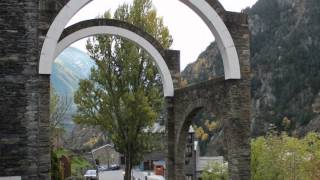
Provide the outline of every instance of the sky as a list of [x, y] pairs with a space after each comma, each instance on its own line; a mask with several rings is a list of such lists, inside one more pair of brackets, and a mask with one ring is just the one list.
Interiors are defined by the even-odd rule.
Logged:
[[[180, 62], [182, 71], [188, 64], [193, 62], [196, 60], [200, 53], [204, 51], [210, 43], [214, 41], [214, 37], [206, 25], [198, 15], [185, 5], [178, 0], [153, 0], [154, 7], [156, 8], [158, 15], [163, 17], [164, 23], [168, 27], [173, 39], [173, 44], [170, 49], [180, 50], [181, 56]], [[70, 21], [67, 26], [71, 25], [80, 21], [94, 18], [108, 10], [114, 11], [117, 7], [125, 2], [131, 4], [133, 0], [94, 0], [79, 11]], [[238, 12], [247, 7], [251, 7], [257, 0], [219, 0], [226, 10], [231, 11]], [[85, 51], [85, 38], [71, 45]]]

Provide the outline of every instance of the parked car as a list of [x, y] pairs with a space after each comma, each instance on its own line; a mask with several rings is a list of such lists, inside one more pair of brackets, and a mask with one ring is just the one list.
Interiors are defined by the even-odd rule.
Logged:
[[96, 170], [87, 170], [84, 176], [86, 180], [98, 180], [98, 178], [99, 180], [98, 175]]
[[120, 166], [115, 164], [112, 164], [110, 167], [111, 170], [120, 170]]
[[99, 166], [98, 168], [99, 172], [106, 171], [110, 170], [109, 169], [108, 167], [104, 166]]

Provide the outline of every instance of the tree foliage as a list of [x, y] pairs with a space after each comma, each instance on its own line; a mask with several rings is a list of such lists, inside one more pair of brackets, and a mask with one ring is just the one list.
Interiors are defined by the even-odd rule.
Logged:
[[251, 165], [252, 179], [256, 180], [313, 180], [320, 179], [320, 136], [315, 133], [309, 133], [307, 136], [301, 139], [290, 137], [285, 134], [278, 136], [272, 134], [266, 137], [260, 137], [252, 141], [251, 146], [252, 151], [251, 158]]
[[53, 88], [52, 87], [50, 94], [50, 123], [51, 139], [51, 143], [53, 148], [57, 148], [58, 147], [53, 147], [57, 145], [59, 140], [64, 132], [63, 121], [64, 121], [64, 117], [67, 112], [71, 107], [72, 103], [71, 99], [67, 98], [68, 97], [59, 96]]
[[[78, 111], [74, 119], [76, 123], [98, 126], [107, 131], [117, 151], [125, 155], [126, 163], [126, 178], [129, 178], [132, 165], [138, 163], [141, 158], [142, 153], [148, 148], [148, 133], [144, 133], [144, 129], [152, 125], [156, 119], [162, 107], [161, 79], [155, 67], [154, 61], [150, 57], [144, 50], [127, 40], [118, 37], [106, 35], [97, 35], [87, 41], [86, 47], [90, 56], [91, 56], [97, 65], [91, 69], [90, 79], [80, 80], [79, 87], [75, 94], [75, 102], [78, 107]], [[124, 4], [118, 7], [113, 16], [113, 18], [131, 23], [141, 28], [153, 36], [161, 43], [164, 48], [168, 48], [172, 41], [168, 30], [163, 24], [163, 20], [157, 17], [156, 10], [152, 8], [151, 0], [135, 0], [132, 5]], [[111, 18], [110, 12], [106, 12], [102, 18]]]
[[226, 163], [212, 162], [208, 164], [208, 165], [202, 173], [201, 175], [201, 179], [204, 180], [227, 180], [228, 178], [228, 164]]
[[200, 155], [203, 156], [206, 154], [207, 150], [208, 143], [211, 141], [213, 136], [219, 133], [220, 130], [221, 132], [221, 124], [215, 115], [212, 113], [205, 112], [204, 110], [201, 110], [194, 116], [192, 120], [192, 124], [194, 128], [195, 132], [195, 137], [198, 139], [199, 143], [200, 151]]
[[[284, 133], [280, 135], [272, 133], [265, 137], [259, 137], [251, 141], [251, 179], [254, 180], [316, 180], [320, 179], [320, 135], [313, 132], [300, 139], [299, 138], [291, 137]], [[222, 163], [210, 163], [201, 175], [202, 179], [214, 180], [215, 179], [219, 180], [223, 179], [227, 179], [227, 165]]]
[[59, 96], [53, 88], [51, 89], [50, 90], [50, 125], [51, 139], [50, 137], [51, 143], [51, 169], [50, 171], [51, 175], [51, 179], [59, 180], [62, 179], [61, 171], [59, 162], [59, 158], [56, 153], [56, 150], [61, 147], [59, 147], [59, 142], [64, 132], [63, 121], [64, 121], [64, 117], [68, 110], [70, 109], [72, 101], [69, 98], [65, 97]]

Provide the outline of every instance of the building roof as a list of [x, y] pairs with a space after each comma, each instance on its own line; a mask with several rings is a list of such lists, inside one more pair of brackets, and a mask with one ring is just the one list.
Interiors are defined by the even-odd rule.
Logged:
[[104, 148], [114, 148], [114, 146], [110, 144], [106, 144], [106, 145], [100, 147], [92, 150], [91, 152], [94, 153], [94, 152]]
[[144, 161], [152, 161], [150, 160], [154, 161], [165, 160], [165, 156], [166, 156], [164, 152], [150, 152], [152, 153], [145, 154], [143, 158]]

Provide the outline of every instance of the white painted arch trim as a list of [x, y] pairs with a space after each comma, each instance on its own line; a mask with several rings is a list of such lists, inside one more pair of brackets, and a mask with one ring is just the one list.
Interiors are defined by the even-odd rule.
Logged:
[[[180, 1], [188, 6], [192, 9], [204, 20], [215, 37], [220, 51], [222, 56], [223, 60], [225, 75], [225, 79], [241, 79], [240, 68], [238, 55], [232, 38], [228, 30], [223, 21], [213, 8], [204, 0], [178, 0]], [[62, 9], [58, 14], [49, 29], [42, 48], [40, 57], [39, 68], [39, 74], [51, 74], [52, 62], [53, 64], [56, 49], [59, 39], [65, 27], [69, 21], [78, 11], [92, 0], [70, 0]]]
[[231, 35], [228, 29], [225, 24], [221, 18], [217, 13], [211, 6], [211, 5], [206, 2], [206, 0], [179, 0], [190, 8], [200, 16], [207, 25], [214, 36], [218, 46], [221, 55], [223, 60], [225, 79], [241, 79], [241, 75], [239, 59], [235, 45]]
[[73, 43], [83, 38], [99, 34], [106, 34], [120, 36], [130, 40], [134, 42], [140, 46], [148, 52], [154, 60], [156, 64], [157, 68], [160, 73], [162, 79], [164, 95], [166, 97], [172, 97], [174, 94], [174, 88], [173, 83], [170, 72], [162, 56], [158, 50], [148, 41], [141, 36], [131, 31], [124, 28], [104, 25], [105, 26], [94, 26], [78, 30], [78, 31], [74, 32], [67, 36], [59, 42], [56, 48], [53, 58], [54, 59], [65, 49]]

